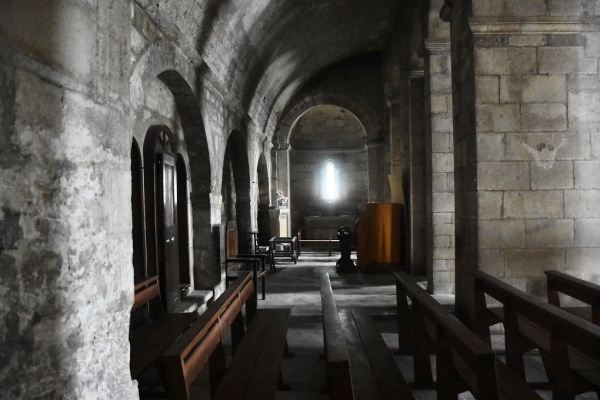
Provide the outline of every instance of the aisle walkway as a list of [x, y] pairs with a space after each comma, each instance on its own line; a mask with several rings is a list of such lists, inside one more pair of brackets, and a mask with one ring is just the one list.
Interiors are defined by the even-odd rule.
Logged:
[[[288, 333], [288, 344], [293, 356], [282, 361], [282, 376], [290, 390], [277, 392], [276, 400], [325, 400], [329, 398], [326, 390], [326, 380], [320, 295], [318, 274], [325, 271], [329, 273], [335, 299], [338, 309], [361, 307], [368, 309], [373, 319], [396, 360], [405, 378], [409, 383], [413, 381], [412, 357], [398, 355], [398, 344], [396, 320], [396, 304], [395, 283], [391, 274], [366, 274], [362, 273], [338, 275], [335, 271], [335, 263], [340, 254], [329, 256], [325, 253], [302, 253], [297, 264], [277, 259], [277, 272], [269, 274], [267, 278], [267, 298], [258, 302], [258, 308], [277, 307], [288, 307], [292, 309]], [[529, 381], [546, 381], [540, 357], [533, 353], [527, 360], [526, 370]], [[209, 399], [206, 370], [196, 384], [193, 399]], [[436, 400], [436, 394], [434, 388], [428, 389], [413, 389], [416, 400]], [[503, 337], [499, 328], [497, 334], [492, 337], [493, 347], [503, 354]], [[451, 308], [453, 307], [453, 296], [434, 296], [437, 300]], [[595, 394], [588, 394], [583, 396], [577, 396], [578, 400], [596, 399]], [[464, 393], [459, 396], [460, 400], [474, 399], [469, 393]], [[552, 398], [548, 391], [539, 392], [546, 400]]]
[[[297, 264], [277, 260], [278, 271], [268, 276], [267, 300], [259, 302], [259, 307], [290, 307], [292, 311], [288, 336], [289, 347], [295, 356], [283, 360], [282, 371], [284, 380], [290, 387], [290, 391], [278, 391], [277, 400], [312, 400], [329, 399], [326, 391], [325, 369], [320, 293], [318, 283], [318, 274], [324, 271], [329, 272], [335, 299], [338, 309], [361, 307], [367, 308], [396, 360], [407, 382], [413, 382], [412, 357], [398, 355], [398, 344], [396, 320], [396, 304], [395, 283], [392, 274], [366, 274], [362, 273], [338, 275], [335, 271], [335, 262], [340, 255], [329, 256], [325, 253], [303, 253]], [[547, 381], [539, 355], [533, 354], [526, 358], [526, 372], [530, 381]], [[432, 389], [412, 389], [417, 400], [436, 400], [436, 390]], [[499, 327], [496, 334], [492, 338], [494, 348], [503, 354], [503, 336]], [[454, 301], [453, 296], [434, 296], [438, 301], [452, 309]], [[474, 399], [470, 393], [464, 393], [459, 396], [460, 400]], [[595, 394], [587, 394], [577, 399], [594, 399]], [[545, 399], [553, 398], [548, 391], [540, 392]]]
[[[278, 271], [268, 276], [268, 295], [266, 301], [259, 301], [259, 307], [292, 307], [292, 314], [288, 335], [289, 346], [294, 356], [283, 361], [282, 370], [285, 382], [290, 386], [290, 391], [278, 391], [277, 400], [329, 399], [325, 390], [326, 386], [320, 292], [318, 284], [318, 274], [324, 271], [329, 273], [338, 309], [361, 307], [368, 308], [391, 351], [397, 351], [397, 330], [395, 324], [395, 306], [396, 302], [394, 281], [391, 274], [348, 274], [338, 275], [335, 271], [335, 263], [340, 254], [329, 256], [325, 253], [303, 253], [296, 264], [277, 260]], [[408, 379], [412, 379], [412, 369], [408, 357], [396, 357]], [[433, 397], [419, 397], [424, 399]]]

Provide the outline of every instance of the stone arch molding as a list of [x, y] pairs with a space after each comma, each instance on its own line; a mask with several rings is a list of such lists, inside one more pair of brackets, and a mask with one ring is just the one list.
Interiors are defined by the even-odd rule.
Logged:
[[381, 117], [374, 108], [365, 100], [359, 96], [337, 95], [318, 95], [305, 98], [294, 105], [289, 110], [282, 119], [276, 131], [277, 135], [275, 143], [276, 146], [284, 147], [288, 145], [293, 126], [298, 119], [306, 112], [312, 108], [321, 105], [334, 105], [346, 109], [355, 115], [362, 124], [365, 130], [367, 137], [367, 142], [376, 141], [380, 140], [382, 128], [380, 121]]
[[149, 46], [136, 63], [130, 78], [130, 100], [131, 106], [134, 112], [139, 113], [143, 111], [144, 104], [146, 83], [167, 71], [175, 71], [186, 84], [191, 92], [190, 95], [196, 97], [197, 93], [197, 81], [194, 66], [179, 48], [172, 43], [166, 42], [158, 42]]

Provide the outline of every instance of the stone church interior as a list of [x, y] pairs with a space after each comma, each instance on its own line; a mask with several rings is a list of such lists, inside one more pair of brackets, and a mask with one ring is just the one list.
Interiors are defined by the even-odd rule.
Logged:
[[[600, 1], [590, 0], [4, 0], [0, 2], [0, 236], [0, 397], [4, 399], [270, 398], [285, 399], [371, 399], [454, 398], [465, 392], [477, 399], [588, 399], [600, 390]], [[303, 364], [302, 344], [310, 336], [315, 344], [311, 368]], [[317, 376], [313, 392], [296, 382], [301, 371]], [[531, 383], [532, 355], [545, 380]], [[310, 319], [313, 336], [294, 334]], [[301, 300], [311, 297], [311, 320]], [[296, 362], [293, 375], [284, 368]]]

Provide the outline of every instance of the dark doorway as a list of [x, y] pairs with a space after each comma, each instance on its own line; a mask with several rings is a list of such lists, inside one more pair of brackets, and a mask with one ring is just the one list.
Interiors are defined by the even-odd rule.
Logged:
[[191, 286], [190, 265], [189, 213], [188, 196], [188, 183], [186, 163], [181, 154], [178, 154], [176, 162], [177, 182], [177, 210], [179, 257], [179, 276], [181, 292], [182, 297], [189, 293]]
[[174, 157], [166, 153], [157, 155], [157, 233], [158, 264], [162, 295], [168, 311], [175, 309], [180, 300], [178, 255], [177, 208], [177, 176]]

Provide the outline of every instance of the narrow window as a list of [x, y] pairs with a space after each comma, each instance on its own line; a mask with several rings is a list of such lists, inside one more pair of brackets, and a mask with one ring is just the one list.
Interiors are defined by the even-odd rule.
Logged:
[[333, 160], [327, 160], [323, 169], [321, 181], [322, 189], [321, 191], [323, 199], [330, 202], [337, 200], [339, 198], [340, 188], [339, 177], [339, 173], [335, 167]]

